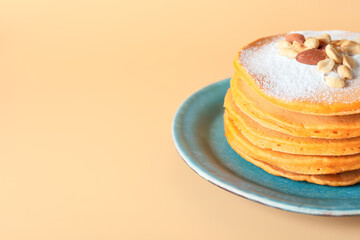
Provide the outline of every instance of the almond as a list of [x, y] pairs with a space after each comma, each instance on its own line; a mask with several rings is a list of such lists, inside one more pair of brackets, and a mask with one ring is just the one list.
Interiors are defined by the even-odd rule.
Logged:
[[329, 44], [331, 42], [331, 38], [329, 34], [323, 34], [316, 37], [319, 41], [320, 45], [320, 46], [325, 44]]
[[284, 47], [291, 48], [292, 46], [293, 45], [289, 42], [285, 40], [280, 40], [277, 45], [279, 49], [280, 48], [286, 48]]
[[308, 49], [304, 44], [305, 43], [301, 43], [297, 41], [294, 41], [292, 45], [293, 49], [294, 49], [299, 52], [300, 52], [304, 51]]
[[324, 80], [327, 86], [334, 88], [343, 88], [345, 85], [345, 83], [343, 79], [331, 76], [326, 76]]
[[328, 58], [318, 62], [317, 65], [319, 71], [325, 73], [331, 72], [335, 65], [335, 62], [331, 59]]
[[347, 66], [350, 70], [354, 68], [355, 66], [355, 60], [351, 57], [345, 54], [343, 54], [343, 62], [342, 60], [343, 65]]
[[305, 46], [310, 49], [314, 48], [318, 48], [319, 46], [319, 40], [315, 38], [311, 37], [312, 38], [308, 38], [304, 43]]
[[336, 64], [337, 63], [341, 63], [342, 61], [342, 57], [340, 53], [337, 49], [337, 48], [333, 46], [330, 44], [328, 44], [325, 49], [326, 54], [329, 58], [334, 60]]
[[354, 41], [346, 41], [342, 43], [340, 47], [341, 52], [351, 55], [355, 55], [360, 53], [360, 44]]
[[337, 71], [340, 77], [345, 80], [352, 79], [352, 75], [350, 70], [347, 66], [343, 65], [340, 65], [337, 69]]
[[311, 65], [315, 65], [320, 61], [325, 59], [326, 58], [326, 54], [325, 51], [317, 49], [309, 49], [300, 53], [296, 56], [296, 60], [301, 63]]
[[291, 48], [280, 48], [278, 52], [279, 55], [288, 57], [289, 58], [295, 58], [298, 54], [299, 53], [295, 50]]
[[289, 43], [293, 43], [295, 41], [302, 43], [306, 42], [305, 41], [305, 39], [304, 35], [297, 33], [294, 33], [286, 35], [285, 40], [291, 42]]

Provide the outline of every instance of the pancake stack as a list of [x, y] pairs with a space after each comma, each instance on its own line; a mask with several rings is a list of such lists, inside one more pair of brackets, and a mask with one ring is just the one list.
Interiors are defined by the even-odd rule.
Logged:
[[[246, 160], [261, 168], [271, 174], [299, 181], [306, 181], [321, 185], [344, 186], [360, 183], [360, 54], [360, 44], [355, 41], [360, 37], [360, 33], [337, 31], [317, 32], [302, 32], [283, 34], [260, 39], [244, 47], [239, 53], [234, 62], [235, 72], [224, 101], [225, 112], [224, 117], [225, 135], [231, 147]], [[294, 50], [294, 54], [281, 54], [283, 46]], [[359, 46], [359, 53], [353, 47], [350, 52], [341, 44]], [[333, 66], [323, 71], [322, 65], [334, 62]], [[292, 35], [303, 36], [303, 39], [291, 41]], [[343, 75], [342, 68], [349, 71], [350, 75]], [[337, 56], [327, 51], [333, 48]], [[305, 44], [314, 41], [315, 45]], [[335, 60], [339, 56], [342, 60]], [[347, 61], [352, 61], [350, 66]], [[303, 48], [299, 50], [298, 45]]]

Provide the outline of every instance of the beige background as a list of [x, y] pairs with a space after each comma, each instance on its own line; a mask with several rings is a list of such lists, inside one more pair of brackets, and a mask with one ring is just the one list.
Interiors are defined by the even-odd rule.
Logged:
[[27, 0], [0, 0], [0, 7], [0, 203], [0, 239], [198, 239], [360, 239], [360, 217], [344, 218], [315, 217], [286, 212], [261, 205], [238, 197], [212, 185], [194, 173], [178, 156], [171, 139], [171, 122], [176, 109], [186, 97], [203, 86], [231, 76], [233, 72], [232, 60], [242, 45], [263, 36], [292, 30], [315, 29], [342, 29], [360, 31], [358, 17], [360, 6], [359, 1], [227, 1], [163, 1], [85, 0], [81, 1]]

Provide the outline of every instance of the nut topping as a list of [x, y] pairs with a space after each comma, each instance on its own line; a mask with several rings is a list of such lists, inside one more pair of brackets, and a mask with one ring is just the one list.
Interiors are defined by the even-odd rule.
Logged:
[[295, 58], [298, 54], [299, 53], [295, 50], [291, 48], [280, 48], [278, 52], [279, 55], [288, 57], [289, 58]]
[[345, 41], [341, 44], [340, 48], [341, 52], [351, 55], [355, 55], [360, 53], [360, 44], [354, 41]]
[[295, 41], [302, 43], [306, 42], [305, 41], [305, 39], [304, 35], [297, 33], [294, 33], [286, 35], [285, 40], [291, 43], [293, 43]]
[[310, 50], [306, 50], [300, 53], [296, 56], [296, 60], [301, 63], [311, 65], [315, 65], [320, 61], [325, 59], [326, 58], [326, 54], [324, 51], [317, 49], [308, 49]]
[[345, 80], [352, 79], [352, 75], [350, 70], [347, 66], [343, 65], [339, 65], [341, 66], [338, 66], [337, 71], [340, 77]]
[[336, 64], [337, 63], [341, 63], [342, 62], [342, 58], [340, 52], [337, 50], [338, 49], [330, 44], [328, 44], [325, 49], [325, 51], [327, 55], [329, 58], [334, 60]]
[[340, 39], [342, 40], [337, 40], [331, 41], [331, 43], [330, 44], [335, 46], [336, 47], [340, 47], [343, 42], [348, 41], [345, 39]]
[[329, 34], [323, 34], [321, 35], [316, 37], [319, 41], [320, 42], [320, 46], [322, 45], [329, 44], [331, 42], [331, 38]]
[[345, 85], [345, 83], [343, 79], [331, 76], [325, 76], [324, 82], [325, 80], [326, 85], [332, 88], [343, 88]]
[[342, 60], [343, 65], [347, 66], [351, 71], [355, 66], [355, 60], [351, 57], [345, 54], [343, 54], [343, 62]]
[[328, 73], [332, 71], [335, 65], [335, 62], [331, 59], [328, 58], [323, 60], [317, 63], [318, 70], [323, 73]]
[[311, 37], [312, 38], [308, 38], [304, 43], [305, 46], [310, 49], [314, 48], [318, 48], [319, 46], [319, 40], [315, 38]]
[[277, 45], [279, 49], [280, 48], [291, 48], [292, 46], [292, 44], [288, 41], [284, 40], [280, 40], [282, 41], [279, 41]]
[[299, 52], [302, 52], [308, 49], [309, 48], [305, 46], [304, 43], [301, 43], [297, 41], [294, 41], [292, 46], [293, 48], [294, 49]]
[[297, 62], [309, 65], [317, 65], [318, 71], [324, 74], [327, 74], [335, 71], [339, 77], [334, 76], [334, 74], [328, 75], [324, 77], [325, 84], [330, 87], [335, 88], [343, 88], [345, 85], [345, 80], [353, 79], [351, 70], [355, 67], [356, 63], [354, 58], [348, 55], [353, 55], [360, 54], [360, 37], [354, 41], [351, 41], [346, 39], [332, 40], [330, 34], [324, 34], [314, 37], [304, 37], [304, 35], [297, 33], [293, 33], [285, 36], [285, 40], [278, 41], [278, 47], [279, 49], [278, 54], [290, 58], [295, 58]]

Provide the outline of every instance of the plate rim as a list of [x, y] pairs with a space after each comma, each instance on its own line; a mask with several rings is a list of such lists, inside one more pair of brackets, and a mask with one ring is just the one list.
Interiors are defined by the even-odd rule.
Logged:
[[181, 127], [182, 118], [191, 102], [197, 102], [193, 100], [206, 92], [210, 89], [228, 82], [232, 78], [226, 78], [226, 79], [210, 84], [194, 92], [183, 101], [178, 108], [173, 119], [171, 129], [172, 138], [176, 149], [179, 154], [188, 166], [204, 179], [213, 184], [236, 195], [264, 205], [282, 210], [304, 214], [324, 216], [353, 216], [360, 215], [360, 209], [339, 210], [333, 209], [322, 209], [296, 205], [291, 203], [282, 202], [278, 200], [270, 198], [270, 197], [263, 194], [252, 192], [234, 185], [221, 179], [217, 176], [209, 172], [204, 168], [198, 164], [196, 160], [191, 157], [191, 153], [186, 150], [187, 148], [181, 139]]

